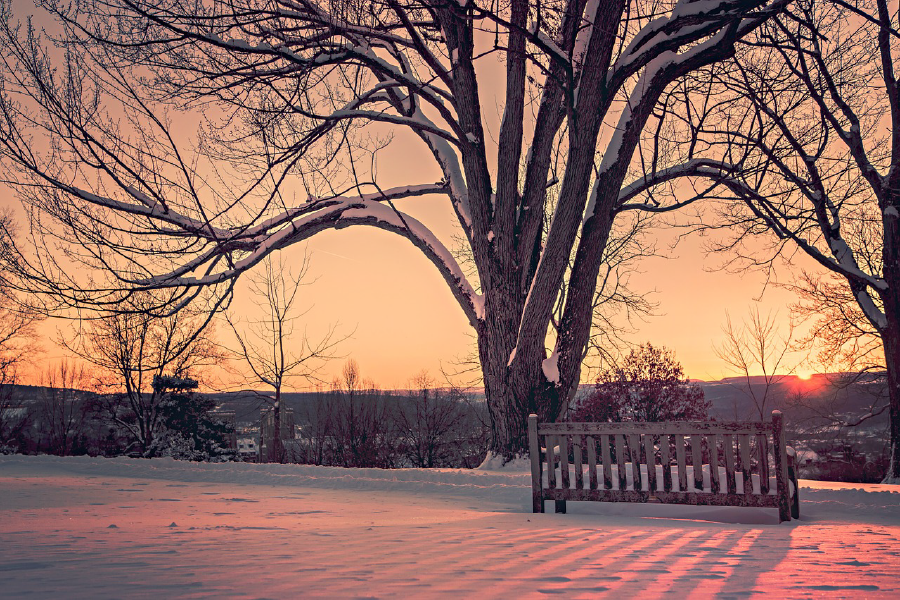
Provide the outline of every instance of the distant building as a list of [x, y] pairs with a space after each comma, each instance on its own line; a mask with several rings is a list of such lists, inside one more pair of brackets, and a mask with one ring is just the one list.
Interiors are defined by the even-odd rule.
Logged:
[[241, 438], [237, 440], [237, 451], [242, 461], [249, 462], [257, 462], [259, 455], [257, 441], [253, 438]]
[[[259, 456], [261, 462], [281, 462], [281, 457], [276, 456], [273, 443], [274, 439], [274, 412], [271, 407], [261, 408], [260, 423], [260, 433]], [[281, 411], [281, 433], [280, 438], [283, 442], [294, 439], [294, 429], [295, 431], [294, 413], [293, 409], [283, 409]]]

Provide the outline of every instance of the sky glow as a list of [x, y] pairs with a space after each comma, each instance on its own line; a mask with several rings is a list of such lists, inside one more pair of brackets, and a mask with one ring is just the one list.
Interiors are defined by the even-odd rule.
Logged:
[[[305, 249], [311, 255], [311, 268], [301, 305], [309, 307], [306, 330], [312, 339], [336, 323], [340, 334], [353, 336], [335, 350], [340, 358], [325, 366], [316, 381], [298, 385], [307, 388], [330, 381], [340, 372], [346, 356], [356, 359], [365, 378], [384, 388], [403, 388], [411, 378], [424, 370], [440, 382], [444, 373], [456, 373], [475, 351], [474, 333], [436, 268], [410, 243], [396, 235], [364, 226], [317, 234], [302, 247], [293, 247], [283, 252], [299, 261]], [[645, 321], [617, 322], [634, 330], [623, 337], [636, 344], [648, 341], [674, 350], [688, 377], [713, 381], [732, 374], [713, 351], [723, 342], [722, 328], [727, 312], [738, 323], [757, 305], [762, 314], [776, 311], [785, 328], [794, 295], [769, 284], [761, 272], [728, 273], [719, 267], [724, 257], [705, 257], [700, 237], [688, 237], [673, 251], [667, 249], [678, 233], [664, 227], [651, 233], [658, 250], [671, 258], [650, 257], [640, 262], [630, 287], [659, 305], [655, 315]], [[401, 128], [373, 124], [370, 129], [380, 136], [391, 132], [393, 140], [377, 157], [378, 184], [384, 189], [399, 185], [424, 184], [441, 180], [441, 172], [422, 141]], [[422, 196], [395, 201], [397, 208], [421, 221], [452, 251], [453, 237], [461, 232], [450, 204], [445, 197]], [[503, 114], [504, 66], [490, 55], [477, 61], [484, 124], [494, 144]], [[76, 324], [51, 320], [44, 328], [46, 360], [60, 359], [64, 354], [54, 343], [57, 328], [70, 335]], [[246, 286], [239, 284], [235, 304], [236, 310], [252, 315], [255, 301], [246, 292]], [[611, 122], [601, 130], [601, 150], [615, 137]], [[582, 373], [582, 382], [593, 382], [597, 373], [587, 364]], [[306, 198], [304, 189], [286, 189], [285, 197]], [[488, 151], [491, 169], [496, 170], [496, 152]], [[456, 383], [467, 383], [472, 377], [456, 379]], [[30, 381], [37, 383], [37, 375], [33, 373]]]

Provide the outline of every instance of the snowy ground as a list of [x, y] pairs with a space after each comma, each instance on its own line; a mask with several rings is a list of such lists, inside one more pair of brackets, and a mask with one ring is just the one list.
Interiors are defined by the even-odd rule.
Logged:
[[702, 597], [743, 598], [759, 594], [775, 597], [900, 598], [900, 492], [896, 486], [854, 485], [801, 481], [801, 520], [778, 525], [776, 510], [569, 503], [569, 515], [530, 513], [530, 476], [526, 471], [356, 470], [288, 465], [204, 464], [151, 460], [0, 456], [0, 598], [166, 598], [247, 597], [251, 598], [462, 597], [495, 598], [545, 597]]

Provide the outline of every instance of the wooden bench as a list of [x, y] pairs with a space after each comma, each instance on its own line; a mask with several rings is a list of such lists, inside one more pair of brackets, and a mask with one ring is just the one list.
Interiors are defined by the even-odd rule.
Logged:
[[799, 517], [798, 487], [792, 463], [786, 447], [781, 413], [773, 410], [771, 422], [708, 422], [538, 423], [536, 415], [529, 416], [528, 427], [533, 487], [533, 512], [544, 512], [544, 500], [554, 500], [556, 512], [566, 513], [566, 501], [653, 502], [679, 504], [778, 508], [779, 522]]

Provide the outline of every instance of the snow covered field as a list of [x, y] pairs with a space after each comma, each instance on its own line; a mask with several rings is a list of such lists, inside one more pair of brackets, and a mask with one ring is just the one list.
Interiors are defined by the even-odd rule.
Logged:
[[445, 597], [511, 598], [530, 597], [700, 597], [743, 598], [759, 594], [774, 597], [900, 598], [900, 490], [895, 486], [839, 484], [801, 480], [801, 520], [779, 525], [775, 509], [569, 503], [569, 515], [530, 513], [530, 475], [525, 470], [410, 470], [388, 471], [283, 465], [203, 464], [157, 460], [0, 456], [0, 598], [185, 598], [228, 597], [269, 598], [318, 597], [336, 598]]

